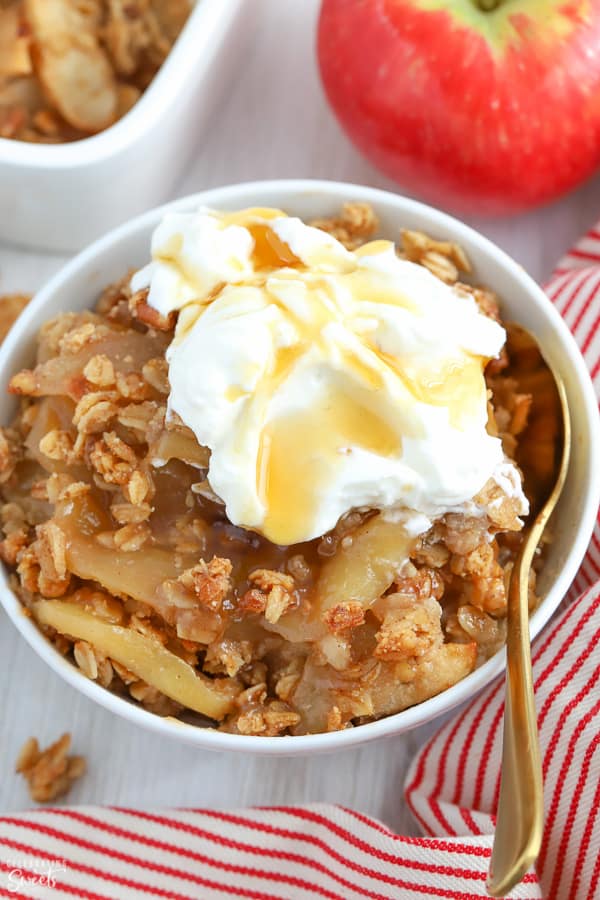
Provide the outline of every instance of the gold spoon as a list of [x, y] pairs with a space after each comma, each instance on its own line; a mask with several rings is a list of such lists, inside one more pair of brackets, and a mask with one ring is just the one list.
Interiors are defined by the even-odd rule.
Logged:
[[564, 383], [555, 371], [551, 369], [559, 398], [562, 415], [562, 452], [559, 471], [552, 490], [527, 533], [513, 567], [508, 590], [507, 609], [507, 663], [501, 780], [496, 828], [487, 884], [489, 895], [503, 898], [519, 882], [538, 856], [543, 833], [543, 789], [532, 675], [528, 617], [528, 578], [535, 550], [563, 488], [568, 470], [571, 444], [571, 424]]

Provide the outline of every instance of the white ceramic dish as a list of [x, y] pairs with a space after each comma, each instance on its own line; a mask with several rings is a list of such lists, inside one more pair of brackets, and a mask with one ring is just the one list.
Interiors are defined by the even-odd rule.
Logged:
[[174, 47], [152, 83], [129, 113], [107, 130], [78, 142], [55, 145], [32, 144], [0, 138], [0, 239], [18, 245], [61, 251], [78, 250], [111, 228], [169, 198], [207, 124], [236, 69], [231, 61], [239, 58], [248, 30], [251, 3], [240, 0], [193, 0], [197, 4]]
[[[190, 209], [202, 203], [218, 209], [235, 209], [250, 206], [274, 206], [306, 218], [336, 213], [343, 201], [353, 199], [371, 202], [380, 218], [382, 235], [396, 237], [401, 226], [423, 230], [435, 237], [457, 241], [466, 249], [474, 265], [475, 278], [499, 292], [505, 315], [523, 324], [537, 337], [548, 360], [564, 377], [573, 420], [574, 447], [568, 481], [555, 518], [555, 542], [539, 584], [543, 600], [531, 619], [531, 635], [536, 636], [557, 607], [573, 579], [587, 547], [600, 500], [600, 468], [593, 463], [600, 458], [600, 425], [593, 389], [583, 361], [571, 335], [558, 313], [535, 282], [495, 245], [455, 219], [412, 200], [370, 188], [329, 182], [299, 181], [262, 182], [215, 189], [150, 212], [118, 228], [78, 255], [41, 290], [20, 318], [0, 351], [0, 422], [8, 422], [15, 403], [3, 390], [12, 374], [30, 362], [38, 325], [62, 311], [91, 307], [102, 288], [132, 266], [142, 266], [148, 259], [150, 234], [166, 209]], [[462, 681], [436, 697], [397, 714], [357, 728], [333, 733], [294, 737], [261, 737], [232, 735], [156, 716], [93, 683], [56, 651], [24, 613], [0, 571], [0, 597], [9, 616], [35, 651], [64, 679], [103, 706], [136, 723], [203, 748], [281, 755], [335, 751], [404, 732], [445, 712], [473, 695], [504, 668], [504, 655], [502, 651]]]

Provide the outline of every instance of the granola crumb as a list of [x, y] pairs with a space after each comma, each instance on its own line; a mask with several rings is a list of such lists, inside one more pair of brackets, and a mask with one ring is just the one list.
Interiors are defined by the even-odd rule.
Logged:
[[137, 468], [133, 473], [123, 491], [125, 497], [132, 505], [137, 506], [143, 505], [147, 498], [151, 496], [153, 492], [153, 486], [151, 476]]
[[74, 443], [70, 434], [66, 431], [58, 429], [52, 429], [46, 433], [39, 443], [39, 451], [50, 459], [53, 460], [67, 463], [71, 461], [74, 447]]
[[376, 647], [374, 654], [377, 658], [392, 661], [413, 661], [429, 653], [441, 645], [443, 637], [440, 620], [442, 610], [438, 602], [432, 597], [419, 602], [407, 601], [400, 593], [387, 598], [391, 609], [385, 614], [380, 628], [376, 635]]
[[219, 610], [224, 600], [231, 590], [231, 584], [232, 562], [227, 558], [213, 557], [209, 564], [202, 560], [195, 566], [182, 573], [177, 580], [183, 587], [195, 596], [201, 605], [214, 612]]
[[335, 634], [355, 628], [363, 624], [365, 619], [365, 614], [364, 609], [361, 603], [357, 601], [346, 601], [337, 604], [332, 607], [324, 614], [323, 619], [329, 631]]
[[[139, 432], [139, 436], [143, 441], [148, 433], [150, 424], [159, 411], [158, 405], [152, 401], [146, 401], [128, 404], [120, 410], [117, 417], [120, 424], [129, 429]], [[164, 416], [164, 408], [161, 411]]]
[[15, 566], [19, 559], [22, 552], [26, 547], [29, 541], [28, 533], [26, 528], [22, 528], [9, 534], [0, 543], [0, 559], [8, 565]]
[[127, 524], [123, 526], [114, 533], [114, 544], [117, 549], [128, 552], [134, 552], [139, 550], [144, 545], [151, 535], [150, 527], [144, 522]]
[[81, 640], [76, 642], [73, 646], [73, 655], [76, 663], [83, 673], [91, 680], [97, 680], [103, 687], [108, 688], [112, 682], [113, 676], [113, 669], [111, 661], [86, 641]]
[[25, 368], [11, 377], [8, 388], [9, 392], [14, 394], [27, 396], [36, 393], [37, 384], [34, 372]]
[[19, 449], [19, 443], [17, 435], [10, 428], [0, 428], [0, 484], [4, 483], [12, 477], [16, 465], [22, 455]]
[[15, 764], [15, 771], [23, 775], [28, 784], [31, 799], [39, 803], [49, 802], [65, 795], [69, 792], [76, 780], [82, 777], [86, 770], [86, 762], [84, 756], [68, 755], [71, 743], [71, 735], [65, 732], [56, 742], [41, 751], [38, 741], [35, 737], [30, 737], [21, 748]]
[[149, 518], [152, 512], [152, 507], [146, 503], [142, 503], [136, 506], [130, 503], [116, 501], [110, 507], [112, 516], [120, 525], [135, 524], [141, 523]]
[[61, 579], [67, 575], [66, 552], [66, 541], [64, 533], [56, 523], [51, 520], [36, 527], [37, 542], [39, 547], [38, 552], [42, 572], [52, 578]]
[[3, 341], [17, 318], [30, 300], [30, 296], [25, 294], [9, 294], [0, 296], [0, 343]]
[[339, 241], [349, 250], [353, 250], [361, 245], [376, 232], [379, 224], [377, 216], [370, 204], [359, 202], [348, 202], [343, 205], [341, 214], [337, 216], [313, 219], [311, 225], [329, 233]]
[[46, 480], [45, 484], [46, 496], [47, 500], [52, 504], [56, 504], [61, 497], [63, 491], [73, 483], [70, 476], [65, 473], [58, 473], [54, 472]]
[[275, 692], [278, 698], [284, 701], [288, 701], [292, 698], [294, 690], [295, 690], [300, 680], [301, 674], [301, 669], [300, 671], [287, 673], [279, 678], [275, 687]]
[[228, 720], [228, 729], [241, 734], [271, 736], [283, 734], [300, 723], [300, 715], [291, 709], [288, 704], [280, 700], [268, 700], [266, 684], [260, 683], [250, 687], [236, 698], [236, 703], [240, 711]]
[[149, 290], [145, 289], [132, 295], [129, 301], [129, 307], [133, 315], [141, 322], [159, 331], [171, 331], [175, 324], [175, 313], [171, 312], [166, 316], [161, 315], [158, 311], [147, 303], [148, 291]]
[[66, 332], [59, 340], [59, 352], [66, 354], [75, 354], [89, 343], [98, 340], [106, 334], [107, 330], [106, 326], [98, 326], [92, 322], [86, 322]]
[[73, 482], [66, 485], [60, 492], [58, 499], [64, 501], [77, 499], [90, 492], [91, 486], [85, 482]]
[[115, 372], [113, 364], [109, 358], [104, 354], [97, 354], [91, 358], [83, 369], [83, 373], [87, 380], [92, 384], [99, 387], [108, 387], [114, 385], [115, 381]]
[[161, 716], [175, 716], [179, 714], [183, 707], [179, 704], [150, 685], [142, 681], [136, 681], [128, 686], [129, 694], [150, 711]]
[[49, 521], [36, 527], [36, 539], [18, 555], [17, 571], [23, 588], [30, 593], [40, 593], [43, 597], [53, 598], [64, 596], [70, 584], [71, 578], [66, 566], [66, 544], [63, 532], [53, 521]]
[[97, 433], [103, 431], [118, 411], [115, 401], [118, 396], [114, 391], [95, 391], [84, 395], [77, 404], [73, 417], [73, 422], [79, 433], [85, 435]]
[[235, 677], [242, 668], [251, 662], [253, 649], [251, 643], [245, 640], [239, 641], [225, 639], [210, 644], [207, 649], [204, 665], [205, 670], [215, 674], [224, 672], [230, 677]]
[[238, 604], [238, 608], [243, 612], [251, 615], [264, 613], [266, 607], [267, 597], [265, 593], [257, 588], [252, 588], [244, 592], [244, 593], [239, 599]]
[[327, 732], [342, 730], [344, 726], [341, 711], [338, 706], [333, 706], [329, 711], [327, 717]]
[[438, 278], [448, 284], [456, 284], [460, 272], [471, 273], [471, 265], [463, 249], [457, 244], [453, 242], [435, 240], [422, 232], [410, 230], [401, 230], [401, 241], [403, 254], [408, 260], [419, 263], [427, 268]]
[[116, 386], [119, 394], [122, 398], [134, 401], [140, 401], [145, 399], [147, 395], [147, 383], [140, 375], [134, 372], [123, 373], [118, 372], [116, 376]]
[[293, 607], [297, 605], [297, 596], [295, 592], [295, 582], [293, 576], [278, 571], [266, 569], [257, 569], [250, 573], [249, 580], [255, 587], [250, 589], [241, 599], [240, 605], [245, 611], [263, 612], [266, 620], [272, 624], [277, 623], [283, 614]]
[[126, 485], [130, 480], [136, 468], [138, 460], [133, 449], [117, 436], [115, 432], [104, 432], [102, 438], [96, 441], [90, 454], [90, 462], [95, 470], [106, 483], [119, 485]]

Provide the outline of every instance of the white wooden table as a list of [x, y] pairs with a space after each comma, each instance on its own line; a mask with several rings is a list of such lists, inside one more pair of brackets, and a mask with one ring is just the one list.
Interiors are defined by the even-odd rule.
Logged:
[[[47, 743], [66, 730], [73, 732], [75, 749], [88, 757], [89, 772], [70, 795], [70, 802], [109, 804], [223, 806], [287, 804], [331, 800], [379, 817], [395, 829], [418, 833], [401, 797], [404, 774], [418, 747], [433, 730], [431, 726], [365, 749], [309, 759], [264, 759], [203, 752], [145, 732], [99, 708], [59, 679], [37, 658], [4, 617], [0, 615], [0, 812], [27, 807], [30, 801], [22, 781], [10, 773], [21, 743], [33, 733]], [[280, 177], [320, 177], [394, 188], [391, 184], [358, 155], [342, 134], [326, 105], [319, 83], [315, 61], [314, 30], [319, 0], [247, 0], [256, 5], [256, 31], [242, 71], [202, 143], [195, 162], [178, 191], [181, 195], [207, 187], [247, 180]], [[600, 177], [546, 209], [506, 221], [470, 220], [472, 224], [503, 247], [538, 279], [546, 278], [560, 253], [600, 215]], [[60, 257], [18, 251], [0, 246], [0, 291], [33, 291], [64, 262]]]

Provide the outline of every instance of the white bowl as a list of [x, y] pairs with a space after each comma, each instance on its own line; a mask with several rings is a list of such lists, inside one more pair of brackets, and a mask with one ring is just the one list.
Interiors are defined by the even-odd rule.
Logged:
[[[192, 209], [201, 204], [224, 210], [254, 206], [275, 206], [305, 218], [334, 214], [345, 199], [371, 202], [381, 220], [381, 234], [395, 238], [401, 226], [426, 231], [435, 237], [460, 242], [473, 262], [475, 279], [498, 291], [506, 317], [521, 323], [536, 336], [548, 360], [564, 378], [573, 421], [573, 453], [568, 479], [555, 519], [555, 540], [539, 583], [543, 600], [531, 619], [531, 636], [536, 636], [562, 600], [579, 567], [591, 535], [600, 498], [600, 467], [594, 464], [600, 457], [600, 424], [591, 381], [573, 337], [549, 300], [533, 280], [498, 247], [455, 219], [410, 199], [366, 187], [322, 181], [297, 180], [259, 182], [214, 189], [151, 211], [118, 228], [78, 255], [42, 289], [20, 317], [0, 352], [0, 385], [7, 385], [10, 375], [31, 362], [36, 333], [41, 323], [62, 311], [83, 309], [92, 306], [102, 288], [130, 268], [143, 265], [148, 260], [150, 235], [166, 209]], [[289, 755], [333, 751], [366, 743], [380, 737], [402, 733], [445, 712], [470, 697], [503, 670], [503, 650], [455, 686], [421, 704], [375, 722], [339, 732], [293, 737], [266, 737], [231, 735], [153, 714], [88, 680], [76, 667], [64, 659], [26, 616], [8, 585], [4, 572], [0, 572], [0, 598], [10, 617], [34, 650], [64, 679], [103, 706], [136, 723], [203, 748], [277, 755]], [[7, 422], [14, 410], [14, 400], [4, 392], [0, 398], [0, 422]]]
[[118, 224], [168, 199], [200, 139], [207, 123], [235, 71], [232, 60], [238, 60], [247, 35], [251, 4], [240, 0], [193, 0], [196, 5], [172, 50], [147, 90], [127, 115], [103, 132], [77, 142], [54, 145], [33, 144], [0, 138], [0, 239], [15, 244], [61, 251], [79, 249]]

